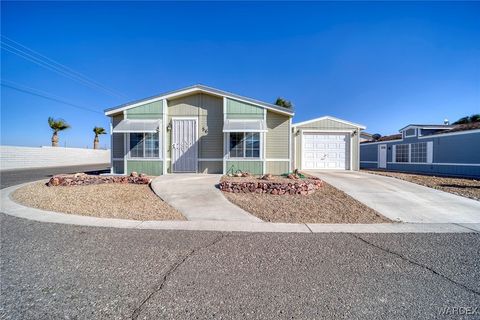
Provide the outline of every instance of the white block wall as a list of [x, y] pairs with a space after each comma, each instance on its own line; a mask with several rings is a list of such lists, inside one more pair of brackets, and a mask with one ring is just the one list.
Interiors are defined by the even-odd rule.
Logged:
[[98, 150], [78, 148], [48, 147], [29, 147], [7, 146], [0, 146], [0, 170], [28, 168], [43, 167], [48, 167], [69, 166], [78, 165], [101, 164], [110, 163], [110, 150]]

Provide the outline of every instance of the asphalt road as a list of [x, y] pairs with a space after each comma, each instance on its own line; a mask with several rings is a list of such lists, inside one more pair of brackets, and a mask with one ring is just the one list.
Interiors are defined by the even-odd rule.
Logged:
[[[311, 319], [480, 319], [480, 234], [279, 234], [136, 230], [73, 226], [33, 222], [1, 214], [1, 319]], [[2, 175], [2, 183], [13, 179], [5, 171]]]

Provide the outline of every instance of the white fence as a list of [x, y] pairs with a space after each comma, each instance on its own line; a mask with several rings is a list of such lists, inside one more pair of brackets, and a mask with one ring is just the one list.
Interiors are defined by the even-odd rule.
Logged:
[[8, 146], [0, 146], [0, 170], [28, 168], [41, 167], [52, 167], [110, 163], [110, 150], [98, 150], [78, 148], [48, 147], [30, 147]]

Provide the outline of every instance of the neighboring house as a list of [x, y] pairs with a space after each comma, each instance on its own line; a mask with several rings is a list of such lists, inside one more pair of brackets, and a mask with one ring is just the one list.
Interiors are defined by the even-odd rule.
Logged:
[[375, 140], [373, 138], [373, 134], [372, 134], [365, 132], [361, 132], [360, 135], [360, 143], [367, 141], [371, 141]]
[[293, 129], [294, 167], [302, 170], [317, 169], [359, 170], [359, 146], [361, 130], [366, 128], [362, 125], [328, 116], [322, 117], [302, 122], [296, 124], [292, 124]]
[[[308, 160], [302, 168], [309, 169], [320, 168], [359, 169], [358, 148], [358, 133], [363, 127], [338, 119], [326, 117], [313, 120], [311, 124], [303, 123], [297, 125], [294, 140], [291, 120], [294, 114], [293, 110], [201, 85], [200, 84], [130, 103], [106, 110], [105, 114], [111, 118], [112, 174], [128, 174], [134, 171], [154, 175], [183, 172], [206, 173], [230, 173], [239, 170], [257, 174], [271, 173], [280, 174], [292, 171], [297, 164], [293, 161], [294, 143], [303, 143], [300, 138], [305, 136], [314, 141], [311, 150], [317, 159], [311, 167]], [[304, 155], [298, 146], [300, 163]], [[305, 156], [309, 158], [310, 152], [305, 151]], [[335, 162], [327, 160], [334, 156]]]
[[361, 168], [377, 168], [394, 171], [463, 176], [480, 177], [480, 122], [468, 124], [456, 125], [428, 125], [412, 124], [400, 129], [400, 134], [384, 137], [374, 142], [362, 142], [360, 148], [360, 160]]

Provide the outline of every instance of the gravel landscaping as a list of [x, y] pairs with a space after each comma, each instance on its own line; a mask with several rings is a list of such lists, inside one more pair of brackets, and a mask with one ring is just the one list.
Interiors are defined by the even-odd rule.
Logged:
[[261, 193], [239, 193], [223, 192], [223, 194], [228, 200], [261, 219], [270, 222], [297, 223], [387, 223], [392, 221], [341, 191], [324, 182], [322, 187], [317, 190], [313, 193], [308, 195], [277, 195]]
[[409, 173], [391, 172], [376, 170], [362, 170], [362, 171], [373, 174], [397, 178], [403, 180], [439, 190], [480, 201], [480, 180], [464, 178], [433, 176]]
[[60, 187], [48, 187], [42, 182], [39, 182], [27, 185], [15, 191], [11, 196], [13, 200], [23, 205], [45, 210], [73, 214], [106, 218], [114, 218], [140, 220], [142, 221], [151, 220], [185, 220], [183, 215], [156, 196], [148, 185], [126, 184], [104, 184], [77, 186]]

